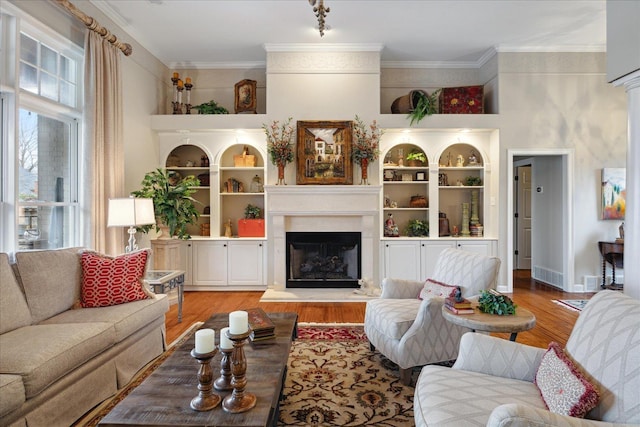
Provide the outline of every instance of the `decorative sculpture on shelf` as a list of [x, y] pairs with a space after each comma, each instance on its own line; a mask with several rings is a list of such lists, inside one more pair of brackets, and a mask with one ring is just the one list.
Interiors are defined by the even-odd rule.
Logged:
[[389, 213], [388, 216], [387, 220], [385, 222], [384, 233], [385, 237], [398, 237], [399, 235], [399, 231], [398, 227], [395, 222], [391, 213]]

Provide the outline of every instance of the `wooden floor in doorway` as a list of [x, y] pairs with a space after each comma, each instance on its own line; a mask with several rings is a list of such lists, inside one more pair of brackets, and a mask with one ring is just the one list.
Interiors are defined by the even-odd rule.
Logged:
[[[166, 316], [167, 342], [171, 342], [182, 334], [194, 322], [206, 320], [215, 313], [228, 312], [256, 307], [260, 307], [268, 312], [298, 312], [299, 322], [342, 323], [363, 323], [366, 303], [362, 302], [336, 303], [322, 303], [260, 302], [263, 291], [215, 292], [197, 291], [199, 292], [186, 292], [183, 307], [183, 322], [177, 323], [177, 305], [172, 305]], [[533, 312], [537, 320], [536, 326], [531, 330], [518, 334], [517, 342], [539, 347], [546, 348], [551, 341], [555, 341], [564, 346], [579, 314], [551, 301], [557, 299], [588, 299], [592, 294], [577, 294], [567, 293], [531, 279], [529, 270], [515, 270], [514, 275], [514, 292], [511, 296], [516, 304]], [[494, 334], [498, 336], [508, 338], [508, 334]]]

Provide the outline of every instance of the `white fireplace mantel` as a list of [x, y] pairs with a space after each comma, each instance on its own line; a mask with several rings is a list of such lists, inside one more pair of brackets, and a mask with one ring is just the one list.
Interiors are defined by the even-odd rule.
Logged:
[[277, 290], [284, 290], [286, 285], [286, 233], [290, 231], [353, 231], [361, 233], [362, 251], [362, 277], [378, 280], [378, 274], [374, 266], [378, 265], [379, 256], [377, 243], [380, 237], [379, 220], [381, 186], [339, 185], [265, 185], [267, 218], [270, 231], [272, 249], [269, 253], [268, 261], [271, 286]]

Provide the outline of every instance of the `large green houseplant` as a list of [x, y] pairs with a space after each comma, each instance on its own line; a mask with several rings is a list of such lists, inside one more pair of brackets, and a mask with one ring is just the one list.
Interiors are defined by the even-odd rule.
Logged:
[[162, 224], [169, 228], [169, 237], [177, 237], [181, 239], [187, 239], [191, 237], [187, 230], [187, 226], [196, 222], [200, 214], [194, 204], [199, 202], [191, 196], [197, 191], [194, 187], [200, 186], [200, 181], [192, 175], [182, 178], [178, 172], [159, 168], [146, 174], [142, 182], [142, 188], [131, 193], [136, 197], [153, 199], [155, 213], [157, 220], [157, 224], [140, 227], [141, 232], [147, 232], [153, 228], [159, 233]]

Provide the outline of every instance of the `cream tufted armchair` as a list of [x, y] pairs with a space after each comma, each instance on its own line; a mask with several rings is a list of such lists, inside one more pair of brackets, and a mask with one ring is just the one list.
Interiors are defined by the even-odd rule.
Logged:
[[[417, 299], [424, 282], [385, 278], [382, 283], [382, 293], [379, 299], [368, 301], [366, 307], [364, 328], [372, 349], [376, 349], [390, 360], [399, 366], [401, 379], [404, 384], [410, 384], [413, 367], [456, 359], [458, 352], [459, 342], [462, 335], [470, 329], [451, 324], [443, 318], [441, 311], [444, 299], [440, 298]], [[461, 287], [463, 296], [467, 298], [478, 295], [482, 289], [495, 288], [500, 262], [499, 258], [486, 256], [458, 249], [449, 248], [440, 253], [431, 279], [443, 283]]]

